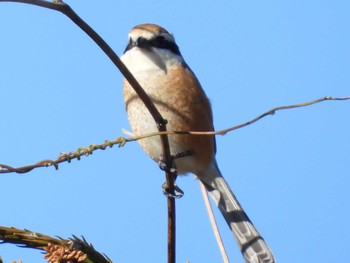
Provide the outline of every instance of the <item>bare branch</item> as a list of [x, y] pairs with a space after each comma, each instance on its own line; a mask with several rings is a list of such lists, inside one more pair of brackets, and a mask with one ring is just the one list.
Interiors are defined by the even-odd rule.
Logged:
[[58, 156], [56, 160], [42, 160], [35, 164], [16, 168], [10, 166], [5, 164], [0, 164], [0, 173], [26, 173], [34, 169], [42, 167], [47, 167], [54, 166], [57, 170], [59, 164], [65, 162], [69, 163], [74, 159], [80, 160], [81, 156], [87, 156], [91, 155], [94, 151], [99, 150], [104, 150], [108, 147], [112, 148], [114, 145], [118, 145], [120, 147], [124, 146], [128, 142], [134, 141], [154, 136], [165, 135], [177, 134], [182, 135], [224, 135], [232, 131], [243, 128], [256, 122], [269, 115], [274, 115], [278, 111], [309, 106], [318, 103], [326, 101], [341, 101], [350, 100], [350, 97], [332, 97], [329, 96], [303, 103], [276, 107], [258, 116], [251, 120], [235, 126], [226, 129], [215, 131], [208, 132], [206, 131], [201, 132], [195, 131], [172, 131], [156, 132], [129, 138], [119, 137], [112, 141], [107, 140], [102, 144], [92, 144], [87, 147], [80, 147], [74, 152], [62, 153]]
[[67, 162], [70, 163], [74, 159], [80, 160], [81, 156], [87, 156], [91, 155], [94, 151], [99, 150], [104, 150], [108, 147], [112, 147], [115, 145], [119, 145], [119, 147], [124, 146], [127, 141], [130, 141], [130, 139], [125, 139], [124, 137], [120, 137], [112, 141], [106, 140], [103, 144], [97, 145], [99, 144], [92, 144], [87, 147], [80, 147], [74, 152], [64, 153], [60, 153], [56, 160], [48, 160], [50, 159], [40, 161], [36, 164], [15, 168], [4, 164], [0, 164], [0, 173], [9, 173], [13, 172], [18, 173], [25, 173], [29, 172], [34, 169], [42, 167], [47, 167], [54, 166], [57, 171], [59, 163]]
[[238, 129], [242, 128], [256, 122], [261, 119], [269, 115], [273, 115], [278, 111], [289, 109], [304, 107], [319, 103], [325, 101], [333, 101], [346, 100], [350, 100], [350, 96], [338, 98], [338, 97], [325, 96], [325, 97], [311, 101], [303, 103], [285, 106], [282, 106], [276, 107], [268, 111], [249, 121], [245, 123], [226, 129], [218, 131], [212, 134], [217, 134], [224, 135], [228, 132]]
[[189, 135], [187, 134], [194, 135], [224, 135], [232, 131], [243, 128], [256, 122], [269, 115], [274, 115], [278, 111], [296, 108], [304, 107], [313, 105], [321, 102], [328, 101], [343, 101], [350, 100], [350, 96], [344, 97], [336, 97], [326, 96], [321, 98], [314, 100], [302, 103], [284, 106], [280, 106], [269, 110], [254, 118], [253, 119], [238, 125], [233, 126], [228, 128], [216, 131], [175, 131], [159, 132], [151, 133], [133, 137], [126, 140], [138, 140], [154, 136], [161, 134], [168, 134]]

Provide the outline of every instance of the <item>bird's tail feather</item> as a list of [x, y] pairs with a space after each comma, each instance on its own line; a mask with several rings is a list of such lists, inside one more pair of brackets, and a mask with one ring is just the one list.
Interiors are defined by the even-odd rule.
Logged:
[[220, 210], [228, 224], [236, 239], [243, 255], [247, 263], [271, 263], [275, 262], [272, 252], [250, 220], [221, 174], [216, 162], [202, 174], [198, 176], [199, 178], [204, 184], [207, 190]]

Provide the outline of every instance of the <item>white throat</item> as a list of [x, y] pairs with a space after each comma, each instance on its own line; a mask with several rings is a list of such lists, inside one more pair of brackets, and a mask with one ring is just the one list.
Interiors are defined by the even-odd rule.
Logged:
[[182, 57], [171, 52], [170, 50], [157, 48], [153, 48], [153, 47], [149, 50], [144, 49], [135, 47], [126, 52], [121, 58], [123, 62], [133, 74], [144, 73], [142, 72], [158, 71], [160, 70], [166, 72], [169, 67], [173, 65], [183, 65], [184, 61]]

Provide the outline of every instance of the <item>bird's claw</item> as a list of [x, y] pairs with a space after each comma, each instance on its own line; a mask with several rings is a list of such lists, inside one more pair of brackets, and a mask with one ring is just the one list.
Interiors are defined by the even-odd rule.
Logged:
[[166, 182], [162, 185], [163, 193], [164, 195], [169, 198], [179, 198], [183, 197], [184, 193], [177, 185], [177, 184], [174, 183], [174, 187], [173, 191], [170, 191], [169, 187], [167, 186]]
[[161, 157], [160, 160], [158, 162], [159, 168], [163, 171], [168, 172], [172, 174], [176, 174], [177, 173], [177, 169], [173, 167], [171, 167], [169, 168], [166, 163]]
[[[158, 164], [161, 170], [172, 173], [172, 174], [176, 174], [177, 173], [177, 169], [175, 167], [171, 167], [169, 168], [166, 163], [163, 156], [162, 155], [159, 159]], [[174, 160], [185, 157], [193, 155], [192, 151], [184, 151], [180, 152], [172, 153], [170, 157], [171, 159], [171, 166], [175, 165], [174, 164]]]

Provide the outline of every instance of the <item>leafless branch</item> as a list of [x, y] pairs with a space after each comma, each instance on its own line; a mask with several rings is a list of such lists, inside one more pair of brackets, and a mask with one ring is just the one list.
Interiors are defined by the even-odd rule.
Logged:
[[34, 169], [42, 167], [47, 167], [54, 166], [57, 170], [60, 163], [66, 162], [70, 163], [74, 159], [80, 160], [81, 156], [87, 156], [91, 155], [94, 151], [99, 150], [104, 150], [108, 147], [112, 148], [114, 145], [118, 145], [120, 147], [124, 146], [126, 143], [154, 136], [165, 135], [177, 134], [182, 135], [224, 135], [235, 130], [243, 128], [256, 122], [269, 115], [274, 115], [278, 111], [309, 106], [322, 102], [327, 101], [341, 101], [350, 100], [350, 97], [333, 97], [327, 96], [319, 99], [314, 100], [302, 103], [284, 106], [279, 106], [267, 111], [260, 115], [248, 121], [238, 125], [230, 127], [226, 129], [215, 131], [204, 131], [200, 132], [196, 131], [174, 131], [156, 132], [133, 137], [129, 138], [119, 137], [112, 141], [107, 140], [102, 144], [92, 144], [87, 147], [80, 147], [74, 152], [62, 153], [58, 156], [56, 160], [43, 160], [31, 165], [15, 168], [5, 164], [0, 164], [0, 173], [25, 173], [29, 172]]

